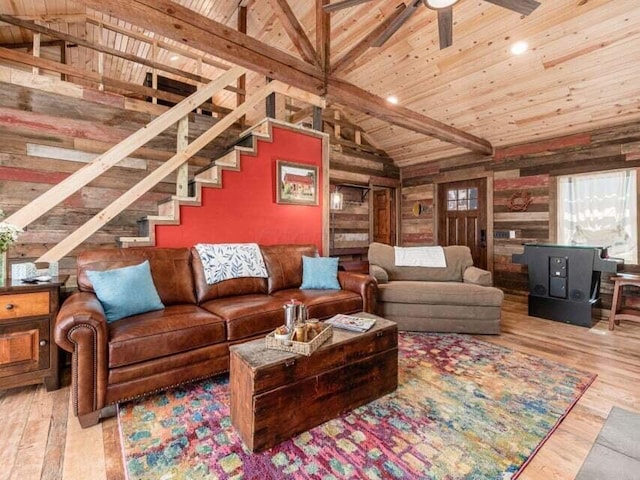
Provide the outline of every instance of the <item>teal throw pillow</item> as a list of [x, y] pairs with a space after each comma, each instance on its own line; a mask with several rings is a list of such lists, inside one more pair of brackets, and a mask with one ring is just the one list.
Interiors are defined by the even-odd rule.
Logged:
[[107, 322], [112, 322], [126, 317], [151, 311], [163, 309], [164, 306], [158, 294], [151, 275], [149, 263], [146, 259], [143, 263], [136, 265], [104, 271], [87, 271], [88, 276], [93, 285], [94, 290], [105, 311]]
[[303, 256], [303, 281], [300, 289], [341, 289], [337, 276], [339, 259], [330, 257], [311, 257]]

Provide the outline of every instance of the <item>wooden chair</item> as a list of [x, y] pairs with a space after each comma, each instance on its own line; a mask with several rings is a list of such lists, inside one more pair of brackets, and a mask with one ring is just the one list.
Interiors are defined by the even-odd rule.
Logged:
[[640, 310], [627, 308], [625, 307], [624, 296], [624, 286], [631, 286], [640, 287], [640, 275], [626, 274], [619, 274], [609, 278], [614, 284], [614, 288], [612, 304], [609, 319], [609, 330], [614, 330], [616, 324], [618, 326], [621, 320], [640, 321]]

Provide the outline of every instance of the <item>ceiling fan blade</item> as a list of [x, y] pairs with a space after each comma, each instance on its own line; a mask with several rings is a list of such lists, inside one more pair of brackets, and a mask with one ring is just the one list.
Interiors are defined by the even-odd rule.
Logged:
[[437, 10], [438, 16], [439, 41], [441, 50], [446, 48], [452, 45], [453, 37], [453, 10], [451, 6], [446, 8], [440, 9]]
[[540, 6], [540, 2], [533, 0], [484, 0], [490, 3], [497, 5], [524, 15], [528, 15], [533, 12], [536, 8]]
[[326, 12], [332, 12], [357, 5], [363, 3], [365, 3], [372, 0], [343, 0], [330, 4], [324, 5], [323, 8]]
[[398, 15], [390, 25], [380, 35], [372, 44], [373, 47], [380, 47], [408, 20], [411, 15], [416, 9], [421, 2], [421, 0], [412, 0], [410, 4], [406, 7], [402, 13]]

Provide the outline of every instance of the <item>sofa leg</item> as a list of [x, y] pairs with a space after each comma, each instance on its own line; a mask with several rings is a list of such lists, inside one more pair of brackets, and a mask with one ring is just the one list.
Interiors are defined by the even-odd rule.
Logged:
[[88, 428], [98, 424], [101, 417], [101, 410], [97, 410], [86, 414], [78, 415], [78, 419], [82, 428]]

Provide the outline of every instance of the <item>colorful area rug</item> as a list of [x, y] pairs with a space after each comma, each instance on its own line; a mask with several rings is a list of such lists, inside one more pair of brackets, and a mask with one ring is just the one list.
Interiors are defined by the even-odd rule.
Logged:
[[260, 454], [249, 453], [232, 426], [230, 418], [228, 376], [223, 376], [122, 405], [118, 412], [125, 465], [129, 479], [323, 479], [381, 479], [386, 478], [425, 479], [514, 479], [596, 377], [565, 366], [461, 335], [400, 333], [399, 386], [395, 392], [313, 429]]

